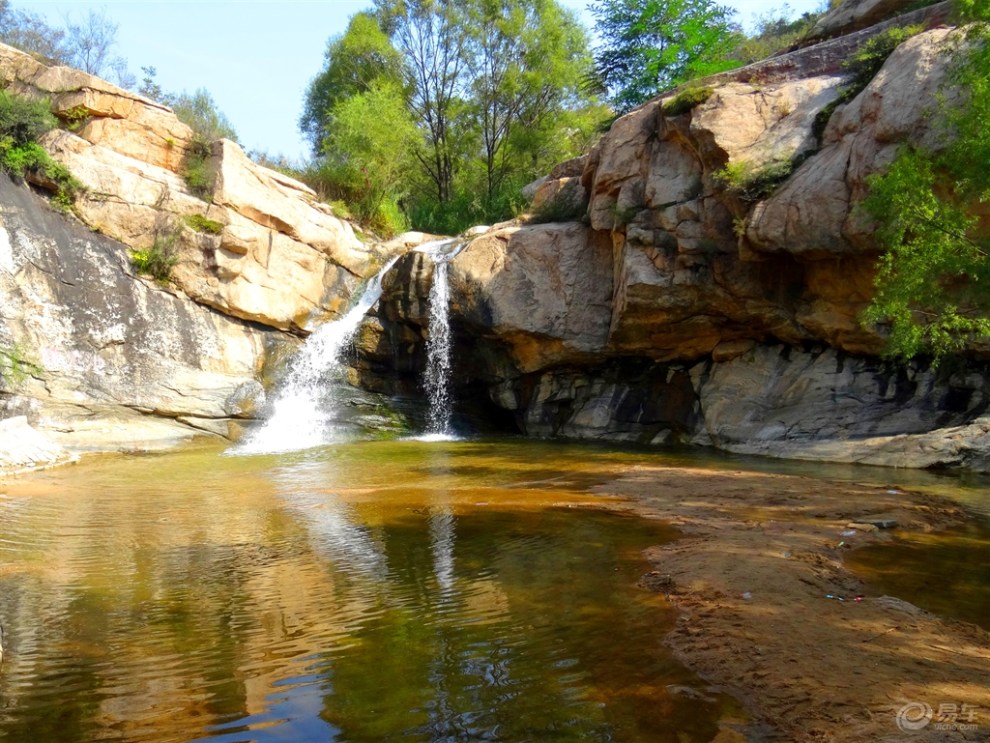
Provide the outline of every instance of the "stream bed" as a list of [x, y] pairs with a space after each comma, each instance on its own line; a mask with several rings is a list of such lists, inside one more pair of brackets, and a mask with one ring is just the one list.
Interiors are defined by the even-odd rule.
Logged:
[[[361, 442], [274, 456], [228, 456], [208, 447], [160, 455], [94, 457], [81, 464], [17, 478], [0, 485], [0, 614], [5, 632], [5, 657], [0, 673], [0, 741], [255, 741], [478, 740], [709, 741], [722, 726], [746, 723], [736, 702], [688, 672], [662, 644], [677, 615], [662, 595], [636, 586], [649, 567], [642, 556], [644, 548], [678, 538], [663, 523], [605, 511], [593, 489], [640, 462], [663, 460], [659, 453], [510, 440], [426, 443], [413, 441]], [[945, 556], [953, 562], [987, 557], [985, 511], [965, 543]], [[688, 456], [668, 455], [672, 465], [739, 467], [741, 462]], [[881, 470], [808, 468], [836, 477], [889, 476]], [[868, 578], [898, 586], [899, 573], [885, 560]]]

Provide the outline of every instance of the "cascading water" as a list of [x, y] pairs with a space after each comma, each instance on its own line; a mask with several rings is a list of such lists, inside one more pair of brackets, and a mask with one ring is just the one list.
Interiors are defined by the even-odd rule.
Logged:
[[433, 281], [429, 297], [429, 315], [427, 349], [427, 362], [424, 374], [424, 383], [429, 403], [426, 435], [421, 439], [432, 440], [445, 440], [454, 438], [451, 429], [452, 401], [449, 388], [449, 381], [451, 366], [451, 340], [449, 318], [449, 298], [448, 265], [466, 244], [463, 240], [456, 238], [425, 243], [416, 250], [429, 256], [434, 264]]
[[328, 443], [335, 438], [336, 393], [345, 370], [342, 357], [350, 345], [366, 313], [379, 299], [382, 293], [381, 280], [398, 258], [393, 258], [368, 283], [356, 305], [341, 318], [323, 325], [308, 338], [297, 356], [292, 360], [288, 374], [273, 403], [269, 419], [243, 442], [231, 450], [232, 454], [276, 453], [304, 449]]

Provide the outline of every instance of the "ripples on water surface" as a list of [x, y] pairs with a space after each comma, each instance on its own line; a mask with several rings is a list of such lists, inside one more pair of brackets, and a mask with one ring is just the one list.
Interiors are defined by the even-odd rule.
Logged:
[[0, 678], [0, 739], [11, 741], [132, 741], [499, 740], [703, 741], [711, 738], [731, 706], [726, 698], [695, 699], [669, 693], [668, 684], [702, 686], [668, 655], [660, 642], [674, 616], [662, 598], [636, 588], [644, 547], [672, 537], [661, 525], [574, 507], [590, 502], [586, 490], [642, 455], [531, 444], [381, 442], [346, 445], [282, 457], [221, 457], [212, 450], [153, 456], [107, 458], [15, 480], [0, 501], [0, 615], [6, 628], [7, 654]]
[[987, 556], [987, 490], [923, 474], [723, 458], [714, 460], [533, 442], [358, 442], [284, 456], [223, 457], [215, 450], [101, 459], [13, 480], [0, 497], [0, 617], [6, 629], [6, 660], [0, 672], [0, 741], [276, 741], [477, 740], [710, 741], [719, 721], [738, 717], [727, 697], [671, 693], [667, 686], [705, 688], [666, 653], [661, 640], [675, 616], [662, 598], [636, 588], [643, 548], [674, 536], [657, 523], [580, 508], [595, 502], [589, 490], [644, 462], [762, 469], [843, 479], [897, 482], [962, 497], [984, 515], [955, 541], [881, 548], [863, 553], [858, 565], [872, 581], [924, 606], [936, 569], [955, 579], [935, 586], [941, 596], [959, 596], [945, 587], [965, 588], [966, 595], [933, 610], [960, 614], [959, 602], [986, 601]]

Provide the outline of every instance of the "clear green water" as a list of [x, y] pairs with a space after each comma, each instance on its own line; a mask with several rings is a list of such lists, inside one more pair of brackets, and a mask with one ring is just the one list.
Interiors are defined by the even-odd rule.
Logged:
[[[919, 473], [787, 463], [509, 440], [447, 443], [364, 442], [281, 456], [225, 457], [212, 448], [154, 456], [109, 457], [16, 479], [0, 487], [0, 618], [6, 631], [4, 664], [0, 670], [0, 741], [449, 741], [472, 740], [709, 741], [722, 721], [741, 719], [733, 700], [711, 692], [670, 656], [661, 641], [676, 616], [662, 597], [637, 588], [644, 548], [676, 537], [660, 523], [597, 511], [589, 490], [642, 463], [753, 469], [928, 489], [961, 499], [983, 515], [956, 538], [929, 537], [853, 554], [858, 568], [882, 590], [943, 613], [968, 618], [990, 615], [990, 523], [986, 481], [967, 482]], [[935, 586], [947, 599], [935, 607], [924, 602], [935, 569], [944, 571]]]
[[[640, 550], [674, 536], [659, 523], [577, 507], [592, 501], [585, 491], [646, 455], [525, 443], [450, 443], [380, 442], [348, 445], [279, 457], [222, 457], [214, 450], [102, 459], [9, 482], [0, 503], [0, 614], [6, 630], [6, 659], [0, 673], [0, 739], [8, 741], [211, 741], [540, 740], [704, 741], [716, 735], [718, 720], [734, 714], [731, 699], [709, 693], [661, 645], [675, 615], [662, 598], [634, 586], [646, 566]], [[707, 699], [686, 695], [670, 686], [699, 689]]]

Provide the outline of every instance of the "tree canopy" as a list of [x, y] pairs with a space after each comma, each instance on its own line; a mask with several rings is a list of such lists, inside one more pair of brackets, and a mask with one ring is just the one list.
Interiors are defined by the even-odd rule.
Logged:
[[299, 123], [300, 129], [310, 141], [315, 155], [321, 154], [324, 141], [330, 132], [331, 113], [335, 105], [351, 96], [367, 93], [377, 82], [405, 88], [405, 73], [402, 55], [394, 48], [373, 14], [362, 11], [352, 17], [344, 34], [331, 38], [325, 53], [325, 67], [310, 84], [304, 100], [303, 112]]
[[739, 64], [727, 58], [737, 45], [736, 27], [731, 20], [733, 11], [710, 0], [598, 0], [590, 6], [596, 19], [595, 27], [602, 41], [596, 53], [596, 77], [610, 91], [613, 104], [621, 113], [652, 99], [663, 91], [695, 78], [731, 68]]
[[[315, 147], [317, 184], [326, 192], [398, 213], [399, 201], [418, 228], [454, 233], [473, 223], [510, 216], [521, 185], [584, 148], [608, 112], [580, 88], [593, 65], [587, 35], [575, 17], [553, 0], [375, 0], [374, 12], [354, 15], [344, 35], [329, 40], [324, 68], [310, 84], [300, 125]], [[359, 138], [359, 112], [372, 112], [395, 128], [367, 125]], [[400, 162], [403, 167], [369, 168], [376, 151], [394, 153], [389, 165]], [[395, 143], [402, 141], [406, 156], [400, 158]]]

